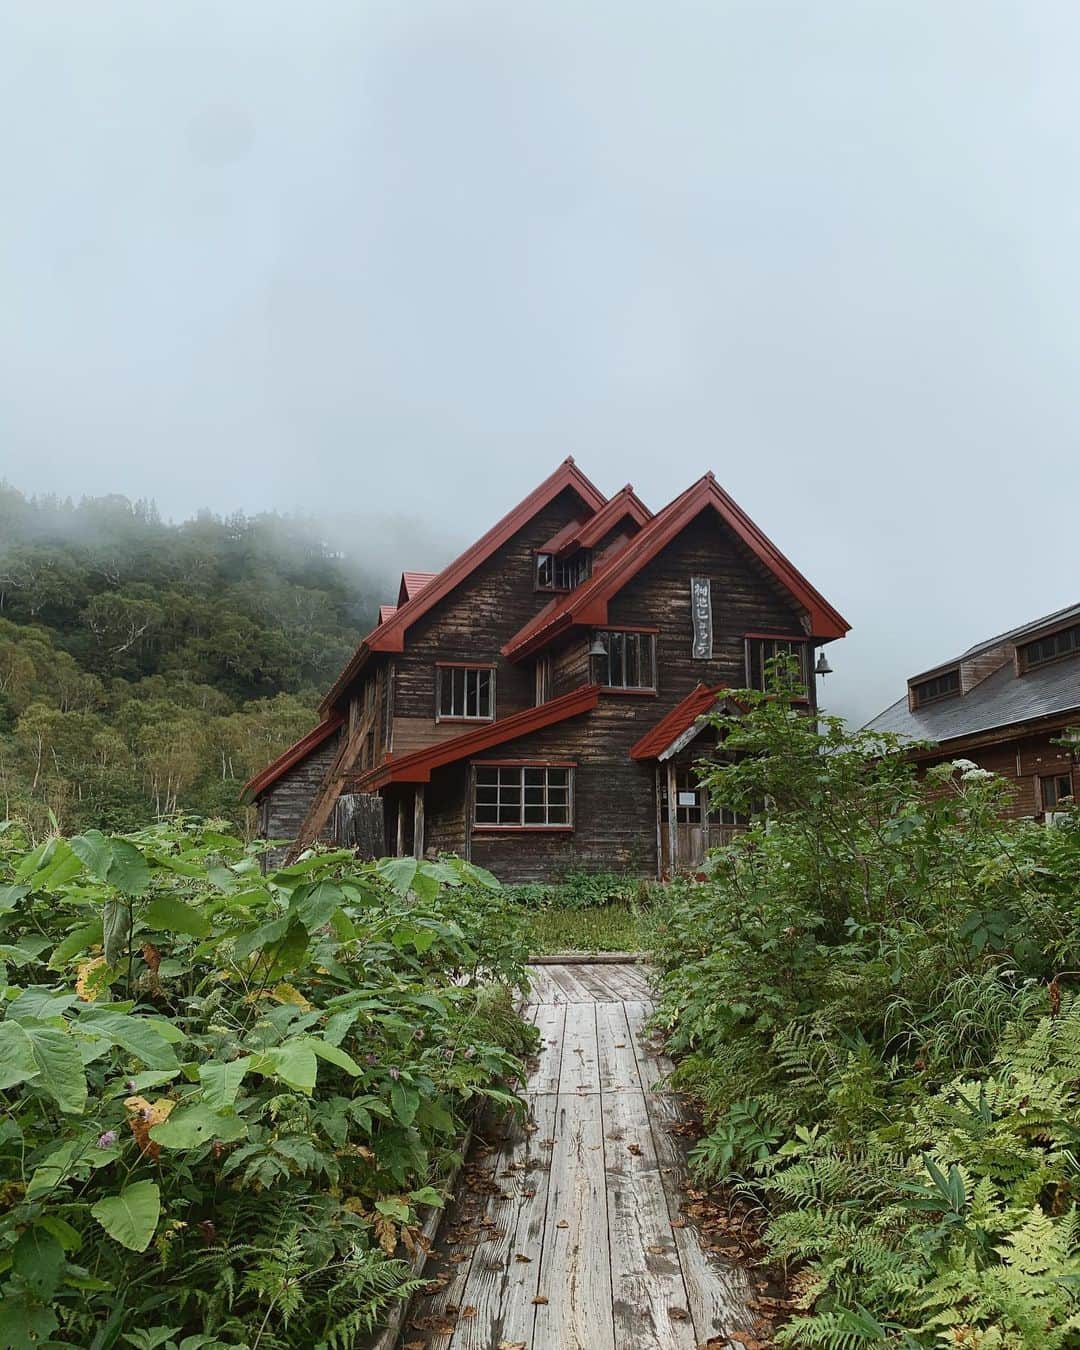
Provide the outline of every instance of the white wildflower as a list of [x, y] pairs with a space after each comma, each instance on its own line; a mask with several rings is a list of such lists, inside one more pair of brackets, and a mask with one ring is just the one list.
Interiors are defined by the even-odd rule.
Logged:
[[961, 780], [965, 782], [973, 782], [991, 780], [995, 775], [991, 772], [974, 766], [961, 774]]
[[954, 772], [960, 772], [965, 773], [977, 769], [978, 765], [969, 759], [959, 758], [952, 761], [952, 768]]

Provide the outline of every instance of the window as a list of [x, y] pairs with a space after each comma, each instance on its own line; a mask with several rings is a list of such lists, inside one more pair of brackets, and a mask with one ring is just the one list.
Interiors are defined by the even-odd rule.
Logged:
[[921, 706], [927, 703], [959, 693], [960, 689], [960, 677], [958, 668], [911, 685], [915, 706]]
[[1019, 649], [1021, 667], [1026, 670], [1080, 651], [1080, 624], [1026, 644]]
[[536, 589], [541, 590], [566, 591], [571, 590], [589, 577], [591, 570], [591, 552], [586, 549], [579, 549], [567, 557], [560, 559], [549, 553], [537, 553], [536, 558]]
[[1067, 772], [1044, 776], [1040, 778], [1042, 807], [1045, 812], [1051, 812], [1057, 809], [1063, 798], [1072, 796], [1071, 774]]
[[603, 647], [603, 653], [592, 656], [594, 681], [604, 687], [622, 689], [640, 689], [656, 691], [655, 652], [655, 634], [650, 632], [599, 630], [594, 635], [594, 643]]
[[799, 678], [805, 688], [809, 682], [809, 645], [801, 639], [749, 637], [746, 641], [747, 686], [765, 692], [770, 682], [769, 662], [784, 657], [793, 657], [798, 665]]
[[[703, 810], [707, 797], [706, 790], [699, 786], [697, 773], [690, 767], [676, 769], [676, 820], [678, 824], [701, 825], [703, 816]], [[750, 824], [750, 816], [736, 812], [726, 807], [718, 807], [707, 810], [709, 824], [744, 827]], [[667, 784], [661, 783], [661, 820], [665, 825], [668, 821]]]
[[453, 666], [439, 666], [437, 670], [437, 720], [453, 719], [470, 720], [492, 720], [494, 716], [494, 695], [495, 675], [493, 667]]
[[474, 824], [480, 828], [571, 829], [572, 765], [474, 765]]
[[535, 705], [539, 706], [547, 701], [551, 697], [552, 663], [550, 654], [544, 654], [537, 658], [535, 670]]

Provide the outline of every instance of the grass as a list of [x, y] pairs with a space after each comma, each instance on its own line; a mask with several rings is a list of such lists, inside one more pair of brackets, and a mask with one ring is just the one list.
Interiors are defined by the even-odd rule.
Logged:
[[642, 947], [638, 915], [635, 908], [625, 903], [615, 903], [583, 909], [547, 908], [525, 910], [531, 929], [531, 952], [536, 955], [575, 951], [599, 952], [606, 951], [638, 951]]

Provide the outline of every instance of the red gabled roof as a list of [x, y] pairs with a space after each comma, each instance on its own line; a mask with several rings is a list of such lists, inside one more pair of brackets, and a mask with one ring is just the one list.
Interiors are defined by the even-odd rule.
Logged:
[[598, 511], [606, 502], [606, 498], [576, 466], [572, 457], [568, 457], [554, 472], [416, 595], [398, 608], [395, 614], [365, 637], [321, 704], [321, 709], [327, 712], [373, 651], [400, 652], [404, 650], [404, 635], [408, 628], [448, 594], [540, 511], [566, 489], [575, 491], [590, 512]]
[[629, 519], [639, 528], [652, 518], [652, 513], [636, 494], [632, 485], [628, 484], [585, 520], [573, 521], [566, 525], [541, 547], [540, 552], [558, 555], [568, 553], [579, 547], [591, 548], [624, 519]]
[[636, 760], [656, 759], [701, 717], [712, 709], [727, 687], [723, 685], [709, 687], [699, 682], [688, 695], [662, 718], [630, 748], [630, 757]]
[[398, 602], [399, 607], [419, 594], [438, 574], [434, 572], [408, 571], [403, 572], [399, 589]]
[[808, 612], [810, 617], [810, 636], [823, 640], [842, 637], [851, 627], [847, 622], [760, 530], [723, 489], [710, 471], [650, 520], [626, 546], [593, 573], [592, 577], [535, 617], [501, 648], [503, 654], [515, 661], [544, 646], [559, 633], [574, 625], [601, 627], [607, 623], [608, 601], [705, 509], [711, 506], [765, 567]]
[[392, 756], [354, 780], [359, 791], [372, 792], [393, 782], [424, 783], [429, 781], [433, 770], [590, 711], [596, 707], [599, 700], [599, 688], [595, 685], [583, 685], [569, 693], [535, 707], [478, 727], [450, 740], [435, 744], [396, 758]]
[[342, 725], [344, 718], [340, 712], [334, 712], [287, 749], [246, 783], [241, 794], [242, 800], [260, 795], [286, 772], [317, 748]]
[[384, 623], [397, 612], [397, 605], [391, 604], [383, 604], [379, 606], [378, 623], [380, 625]]

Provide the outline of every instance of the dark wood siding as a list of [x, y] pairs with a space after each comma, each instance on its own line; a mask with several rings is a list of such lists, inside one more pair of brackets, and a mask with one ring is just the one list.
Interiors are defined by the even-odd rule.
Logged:
[[1052, 744], [1052, 739], [1060, 739], [1060, 731], [1035, 736], [1007, 739], [997, 744], [970, 749], [961, 749], [920, 765], [921, 773], [932, 763], [940, 763], [954, 759], [966, 759], [1006, 780], [1011, 790], [1003, 814], [1012, 818], [1041, 817], [1043, 807], [1039, 782], [1040, 777], [1071, 772], [1074, 792], [1080, 791], [1080, 769], [1071, 768], [1070, 756], [1063, 747]]
[[[330, 737], [313, 753], [289, 770], [270, 787], [260, 800], [260, 814], [261, 832], [267, 838], [291, 841], [295, 838], [313, 797], [338, 750], [341, 732]], [[285, 849], [271, 851], [267, 858], [270, 865], [276, 865], [284, 858]]]

